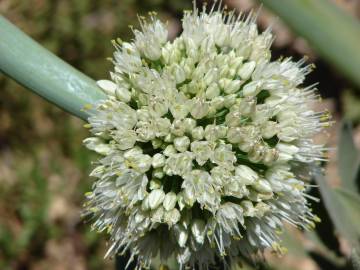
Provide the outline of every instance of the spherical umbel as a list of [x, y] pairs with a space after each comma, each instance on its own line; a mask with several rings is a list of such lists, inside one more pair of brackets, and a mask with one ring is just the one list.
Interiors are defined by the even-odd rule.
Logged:
[[153, 257], [159, 255], [164, 259], [175, 257], [181, 267], [198, 265], [202, 270], [214, 263], [216, 258], [235, 258], [240, 255], [250, 256], [269, 247], [281, 253], [278, 234], [285, 222], [304, 228], [312, 227], [316, 218], [309, 209], [305, 194], [306, 184], [293, 166], [312, 164], [323, 159], [323, 147], [314, 143], [312, 137], [330, 123], [328, 113], [313, 111], [313, 104], [319, 100], [315, 88], [302, 86], [306, 74], [312, 69], [304, 64], [304, 60], [295, 63], [289, 58], [272, 62], [270, 47], [273, 37], [270, 30], [259, 33], [253, 15], [245, 17], [213, 8], [209, 13], [195, 9], [184, 13], [182, 34], [173, 41], [168, 41], [166, 26], [152, 15], [149, 22], [141, 19], [141, 30], [134, 30], [135, 39], [131, 42], [116, 41], [113, 62], [115, 67], [110, 79], [97, 82], [109, 98], [97, 104], [89, 119], [89, 127], [93, 136], [84, 140], [86, 146], [103, 156], [90, 175], [98, 179], [87, 197], [85, 214], [93, 217], [93, 229], [109, 232], [111, 244], [107, 255], [129, 251], [137, 258], [139, 267], [148, 267]]

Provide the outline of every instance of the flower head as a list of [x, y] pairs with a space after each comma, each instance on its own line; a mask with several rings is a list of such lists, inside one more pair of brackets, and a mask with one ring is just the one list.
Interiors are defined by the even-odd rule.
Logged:
[[328, 113], [312, 111], [313, 104], [319, 100], [315, 88], [302, 86], [306, 74], [311, 70], [311, 66], [304, 66], [304, 60], [295, 63], [289, 58], [271, 62], [270, 48], [273, 38], [270, 30], [259, 33], [253, 16], [243, 17], [231, 12], [224, 15], [222, 10], [202, 12], [195, 9], [184, 13], [182, 34], [173, 41], [168, 41], [166, 26], [152, 16], [149, 22], [141, 18], [141, 30], [134, 30], [135, 39], [131, 42], [117, 42], [113, 60], [115, 66], [111, 79], [97, 82], [109, 98], [99, 103], [89, 119], [89, 126], [93, 137], [84, 140], [86, 146], [102, 155], [91, 175], [97, 178], [92, 191], [87, 196], [86, 213], [94, 217], [93, 227], [99, 231], [107, 231], [111, 236], [111, 245], [107, 255], [129, 251], [137, 258], [139, 267], [148, 267], [153, 257], [159, 255], [164, 259], [175, 257], [181, 267], [196, 266], [205, 269], [219, 258], [235, 258], [240, 255], [249, 256], [267, 248], [280, 252], [278, 232], [285, 222], [304, 228], [310, 228], [316, 219], [309, 208], [305, 192], [306, 186], [297, 167], [323, 160], [323, 146], [314, 143], [312, 137], [330, 123]]

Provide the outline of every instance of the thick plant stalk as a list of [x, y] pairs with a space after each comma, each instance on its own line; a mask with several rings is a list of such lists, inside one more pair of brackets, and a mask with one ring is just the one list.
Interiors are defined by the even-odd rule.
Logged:
[[85, 105], [92, 104], [100, 99], [105, 98], [105, 94], [99, 89], [94, 81], [71, 66], [60, 59], [37, 43], [13, 25], [4, 17], [0, 16], [0, 70], [27, 88], [67, 111], [85, 120], [87, 118], [87, 114], [83, 109]]
[[350, 16], [338, 8], [328, 0], [293, 0], [287, 1], [265, 0], [261, 0], [267, 7], [277, 14], [294, 30], [308, 40], [311, 45], [325, 58], [335, 66], [345, 75], [360, 87], [360, 55], [359, 51], [360, 45], [360, 23]]

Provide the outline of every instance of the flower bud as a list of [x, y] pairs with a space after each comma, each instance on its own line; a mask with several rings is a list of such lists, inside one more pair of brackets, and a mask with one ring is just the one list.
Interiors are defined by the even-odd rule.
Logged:
[[207, 125], [205, 128], [204, 135], [206, 139], [207, 140], [211, 142], [213, 142], [218, 139], [216, 131], [216, 126], [214, 125]]
[[146, 122], [138, 122], [137, 125], [136, 131], [138, 138], [139, 141], [147, 142], [155, 138], [156, 135], [154, 130], [150, 123]]
[[174, 139], [174, 145], [175, 149], [179, 151], [180, 152], [185, 152], [190, 144], [190, 139], [186, 136], [181, 136], [183, 137], [178, 137]]
[[263, 179], [258, 179], [252, 186], [252, 188], [261, 193], [272, 193], [272, 189], [270, 184], [267, 180]]
[[254, 145], [258, 142], [248, 138], [244, 138], [244, 140], [240, 142], [238, 146], [241, 151], [248, 153], [254, 146]]
[[253, 81], [248, 83], [243, 87], [243, 88], [242, 92], [244, 97], [252, 96], [256, 96], [261, 90], [261, 89], [263, 82], [261, 81]]
[[163, 202], [163, 207], [168, 211], [172, 210], [175, 206], [177, 201], [177, 196], [174, 192], [170, 192], [166, 194]]
[[159, 189], [162, 187], [162, 184], [160, 180], [158, 179], [152, 179], [150, 182], [150, 187], [149, 185], [150, 190], [154, 190]]
[[289, 144], [282, 143], [278, 143], [276, 146], [276, 148], [279, 152], [279, 156], [278, 160], [281, 161], [287, 161], [293, 159], [293, 157], [299, 150], [299, 148], [297, 146]]
[[242, 200], [240, 204], [244, 211], [244, 216], [253, 217], [255, 216], [256, 209], [255, 208], [253, 205], [253, 203], [249, 200]]
[[225, 65], [219, 67], [219, 72], [220, 78], [224, 78], [229, 77], [229, 67]]
[[119, 145], [117, 145], [120, 150], [126, 150], [132, 148], [135, 144], [137, 139], [137, 135], [135, 131], [133, 130], [119, 130], [115, 132], [113, 138], [115, 139], [118, 144]]
[[187, 189], [183, 190], [183, 195], [182, 193], [183, 201], [187, 206], [192, 207], [196, 200], [195, 195], [192, 189]]
[[192, 116], [196, 119], [200, 119], [206, 116], [209, 110], [209, 104], [203, 100], [197, 99], [196, 99], [194, 103], [190, 112]]
[[152, 140], [151, 143], [154, 149], [158, 149], [159, 148], [163, 145], [163, 141], [160, 139], [155, 138], [155, 139]]
[[143, 200], [141, 206], [141, 210], [146, 211], [150, 209], [149, 202], [149, 196], [146, 196]]
[[227, 138], [229, 142], [234, 144], [238, 143], [242, 140], [243, 134], [242, 136], [241, 128], [239, 127], [230, 127], [227, 133]]
[[105, 155], [109, 154], [111, 150], [111, 146], [107, 144], [103, 143], [104, 142], [100, 139], [96, 137], [90, 137], [83, 140], [83, 142], [87, 148], [96, 152], [100, 154]]
[[251, 116], [252, 119], [254, 123], [261, 125], [270, 119], [273, 115], [274, 110], [273, 109], [268, 107], [268, 105], [264, 104], [259, 104], [261, 105], [257, 105], [254, 111]]
[[177, 119], [175, 120], [174, 120], [171, 126], [171, 131], [174, 135], [179, 136], [183, 136], [185, 132], [185, 127], [182, 120]]
[[194, 83], [198, 83], [198, 81], [202, 80], [207, 69], [206, 67], [203, 63], [199, 63], [196, 67], [192, 74], [192, 78], [195, 79], [194, 82]]
[[230, 170], [233, 170], [233, 163], [236, 162], [236, 157], [233, 151], [232, 150], [232, 146], [229, 144], [221, 144], [215, 149], [214, 154], [212, 157], [212, 161], [217, 164], [217, 165], [222, 166]]
[[204, 130], [202, 126], [197, 126], [199, 127], [195, 127], [191, 132], [192, 138], [195, 140], [199, 140], [203, 139], [204, 135]]
[[240, 112], [236, 111], [231, 111], [226, 115], [225, 119], [225, 123], [230, 127], [236, 127], [240, 125], [241, 123], [241, 116]]
[[205, 141], [195, 141], [191, 143], [191, 150], [194, 154], [197, 162], [200, 166], [204, 165], [207, 161], [211, 157], [212, 153], [211, 147], [209, 146], [209, 142]]
[[164, 172], [169, 175], [184, 175], [191, 171], [192, 165], [193, 154], [189, 152], [182, 152], [184, 153], [179, 153], [171, 155], [166, 161], [166, 163], [164, 167]]
[[177, 153], [177, 152], [173, 145], [168, 145], [163, 152], [164, 155], [169, 157], [170, 156], [176, 153]]
[[104, 170], [105, 166], [104, 165], [100, 165], [100, 166], [95, 167], [95, 169], [93, 169], [89, 175], [92, 177], [100, 177], [103, 172], [104, 174]]
[[176, 225], [173, 230], [175, 235], [175, 237], [179, 246], [181, 247], [185, 247], [188, 238], [188, 234], [186, 229], [181, 225]]
[[139, 155], [143, 153], [142, 152], [141, 148], [137, 147], [135, 147], [129, 150], [124, 153], [124, 158], [126, 159], [130, 159], [134, 158]]
[[249, 167], [245, 165], [238, 165], [235, 170], [235, 176], [236, 178], [241, 184], [246, 185], [252, 185], [259, 177], [257, 173]]
[[186, 54], [187, 54], [189, 58], [198, 59], [199, 53], [198, 47], [192, 39], [187, 39], [185, 40], [186, 50]]
[[297, 119], [297, 115], [296, 112], [287, 110], [284, 110], [280, 112], [277, 115], [277, 119], [282, 125], [284, 121], [285, 122], [289, 120], [290, 121], [294, 121], [294, 119]]
[[241, 99], [238, 106], [238, 111], [239, 111], [241, 115], [248, 116], [252, 114], [255, 111], [256, 107], [256, 102], [254, 98], [250, 97], [246, 97], [242, 99]]
[[164, 141], [165, 143], [169, 143], [173, 142], [174, 138], [175, 138], [174, 134], [170, 133], [168, 134], [164, 137]]
[[226, 94], [232, 94], [240, 90], [240, 86], [241, 86], [243, 82], [239, 80], [238, 80], [223, 79], [219, 81], [219, 83], [222, 88]]
[[206, 85], [210, 85], [211, 84], [218, 79], [218, 72], [217, 68], [213, 68], [209, 70], [205, 75], [203, 79], [203, 81], [204, 81]]
[[271, 148], [272, 149], [267, 149], [265, 152], [264, 157], [263, 155], [263, 160], [264, 164], [270, 164], [278, 159], [279, 154], [277, 149]]
[[148, 109], [140, 108], [142, 109], [138, 109], [136, 112], [138, 120], [138, 121], [142, 121], [145, 122], [151, 117], [150, 113]]
[[164, 221], [170, 226], [172, 226], [179, 222], [181, 215], [178, 209], [174, 208], [169, 211], [166, 211], [164, 214]]
[[135, 214], [135, 219], [134, 217], [135, 222], [139, 224], [145, 219], [145, 215], [141, 212], [139, 212]]
[[195, 68], [195, 66], [193, 60], [190, 58], [188, 58], [184, 61], [183, 66], [183, 70], [184, 68], [185, 75], [187, 79], [191, 78], [193, 72]]
[[175, 103], [177, 104], [173, 104], [170, 108], [171, 113], [175, 119], [181, 119], [185, 118], [188, 114], [190, 109], [189, 106], [189, 104], [185, 103]]
[[185, 71], [182, 67], [177, 64], [175, 64], [173, 70], [173, 74], [175, 78], [177, 84], [179, 84], [186, 80], [186, 75]]
[[115, 91], [115, 95], [118, 100], [123, 102], [128, 103], [131, 99], [131, 94], [129, 90], [123, 87], [117, 87]]
[[171, 57], [173, 50], [172, 52], [172, 47], [169, 46], [169, 44], [166, 44], [162, 49], [161, 54], [163, 59], [166, 64], [170, 64], [172, 61]]
[[278, 126], [277, 122], [273, 121], [268, 121], [264, 123], [263, 123], [261, 127], [261, 134], [263, 138], [268, 139], [269, 139], [276, 135], [278, 131]]
[[167, 113], [169, 108], [168, 107], [167, 103], [162, 99], [157, 97], [153, 97], [149, 99], [149, 104], [148, 104], [150, 111], [152, 114], [157, 116], [160, 117]]
[[206, 98], [210, 100], [212, 100], [214, 98], [219, 96], [220, 94], [220, 89], [218, 85], [216, 84], [218, 83], [213, 83], [211, 84], [210, 84], [205, 93]]
[[224, 100], [225, 100], [223, 96], [216, 96], [218, 97], [214, 97], [210, 102], [210, 106], [214, 108], [215, 110], [219, 110], [223, 108], [224, 106]]
[[149, 204], [150, 209], [156, 209], [163, 201], [165, 197], [165, 194], [163, 190], [159, 189], [154, 189], [156, 190], [152, 190], [148, 196]]
[[115, 96], [115, 90], [117, 89], [117, 85], [113, 82], [109, 80], [100, 80], [96, 82], [98, 86], [102, 89], [104, 93], [111, 96]]
[[200, 244], [204, 244], [203, 243], [205, 239], [206, 231], [205, 232], [206, 227], [205, 223], [203, 220], [197, 219], [192, 223], [191, 228], [192, 235], [194, 236], [196, 242]]
[[186, 132], [191, 133], [192, 131], [196, 126], [196, 120], [195, 120], [191, 118], [186, 118], [183, 120], [183, 124]]
[[242, 67], [239, 69], [238, 74], [242, 80], [248, 80], [251, 76], [251, 75], [254, 70], [256, 66], [256, 62], [254, 61], [249, 61], [251, 62], [244, 63]]
[[[260, 193], [257, 191], [253, 189], [250, 189], [249, 192], [248, 196], [247, 196], [249, 200], [253, 201], [254, 202], [260, 202], [264, 200], [269, 200], [273, 198], [273, 193]], [[256, 210], [255, 208], [255, 216], [257, 215]]]
[[287, 126], [289, 127], [285, 127], [281, 128], [277, 135], [280, 140], [286, 142], [290, 142], [298, 138], [298, 134], [299, 132], [296, 128]]
[[152, 177], [154, 177], [160, 179], [164, 177], [164, 172], [162, 168], [157, 168], [155, 169], [154, 169], [152, 173]]
[[215, 131], [217, 138], [221, 139], [225, 137], [226, 137], [227, 131], [228, 131], [228, 127], [224, 125], [216, 125], [215, 127]]
[[227, 108], [229, 108], [235, 104], [237, 96], [236, 94], [230, 94], [224, 97], [224, 106]]
[[231, 68], [236, 70], [242, 65], [243, 61], [243, 57], [235, 57], [230, 60], [230, 64]]
[[150, 214], [151, 216], [151, 221], [154, 223], [162, 223], [162, 221], [164, 217], [165, 212], [163, 207], [161, 206], [158, 207], [152, 210]]
[[152, 158], [148, 155], [140, 155], [135, 159], [129, 162], [131, 162], [131, 166], [136, 170], [142, 173], [143, 173], [147, 172], [150, 168], [152, 162]]
[[163, 167], [165, 163], [165, 156], [160, 153], [156, 153], [153, 157], [152, 162], [152, 167], [155, 168]]
[[267, 213], [270, 209], [270, 206], [263, 202], [258, 202], [255, 207], [255, 216], [259, 218], [262, 218], [266, 212]]
[[137, 93], [137, 97], [138, 101], [137, 100], [138, 106], [147, 106], [148, 104], [149, 97], [144, 93]]
[[176, 258], [177, 262], [181, 265], [185, 265], [188, 261], [189, 262], [190, 259], [192, 254], [189, 247], [187, 247], [182, 249], [181, 249], [177, 255], [176, 254]]
[[183, 191], [177, 194], [177, 202], [179, 206], [180, 212], [183, 208], [184, 210], [185, 205], [186, 205], [184, 200]]
[[217, 46], [224, 46], [228, 45], [230, 37], [230, 34], [231, 28], [229, 25], [225, 24], [221, 24], [216, 27], [218, 29], [214, 29], [214, 34], [215, 42]]
[[255, 143], [253, 147], [248, 153], [249, 160], [254, 163], [259, 163], [262, 159], [265, 153], [266, 149], [266, 147], [261, 143]]

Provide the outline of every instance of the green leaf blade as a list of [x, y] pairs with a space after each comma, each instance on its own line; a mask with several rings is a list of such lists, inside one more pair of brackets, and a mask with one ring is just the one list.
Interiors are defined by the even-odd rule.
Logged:
[[338, 233], [347, 239], [350, 244], [355, 247], [358, 247], [359, 243], [360, 231], [360, 199], [358, 195], [350, 191], [344, 189], [338, 188], [333, 189], [329, 187], [320, 170], [320, 168], [315, 168], [313, 171], [314, 178], [319, 187], [322, 198], [332, 220], [335, 226]]
[[360, 154], [355, 145], [353, 138], [352, 130], [352, 126], [350, 122], [343, 122], [341, 127], [338, 151], [339, 173], [340, 174], [342, 187], [349, 190], [356, 191], [357, 189], [357, 176], [360, 165]]
[[360, 78], [359, 74], [360, 66], [360, 56], [359, 52], [360, 44], [360, 23], [350, 16], [338, 8], [328, 0], [297, 0], [285, 1], [261, 0], [267, 7], [278, 15], [296, 32], [305, 38], [315, 50], [331, 63], [337, 67], [340, 71], [360, 87]]

